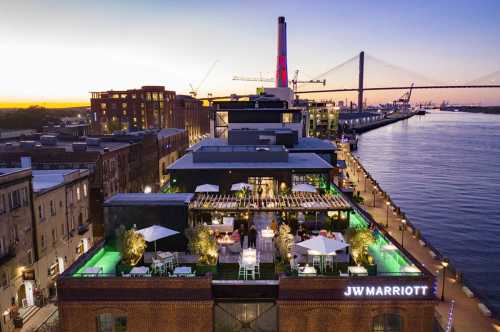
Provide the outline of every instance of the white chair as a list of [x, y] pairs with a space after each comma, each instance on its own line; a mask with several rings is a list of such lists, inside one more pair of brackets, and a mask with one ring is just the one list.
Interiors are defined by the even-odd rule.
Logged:
[[255, 266], [245, 266], [245, 270], [246, 274], [245, 280], [249, 278], [250, 276], [254, 281], [255, 277]]
[[320, 268], [321, 264], [321, 260], [319, 255], [315, 255], [311, 257], [313, 257], [313, 266], [316, 267]]
[[242, 279], [241, 278], [246, 280], [247, 278], [246, 267], [240, 263], [239, 266], [238, 279]]
[[255, 280], [255, 276], [258, 276], [260, 280], [261, 275], [260, 274], [260, 264], [256, 264], [254, 268], [254, 278]]
[[327, 269], [330, 268], [333, 272], [334, 266], [334, 256], [332, 255], [327, 255], [325, 258], [325, 264]]

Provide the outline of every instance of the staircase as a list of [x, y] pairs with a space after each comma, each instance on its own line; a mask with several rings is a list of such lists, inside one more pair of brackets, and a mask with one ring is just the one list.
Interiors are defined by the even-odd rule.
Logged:
[[39, 311], [41, 309], [37, 306], [33, 305], [34, 306], [30, 306], [20, 309], [19, 311], [21, 319], [22, 317], [23, 325]]

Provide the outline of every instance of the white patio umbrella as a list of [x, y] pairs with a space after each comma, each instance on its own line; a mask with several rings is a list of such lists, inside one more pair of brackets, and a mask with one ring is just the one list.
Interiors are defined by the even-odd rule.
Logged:
[[152, 225], [154, 226], [147, 227], [140, 230], [135, 231], [142, 235], [147, 242], [154, 242], [155, 254], [156, 252], [156, 240], [164, 238], [180, 233], [176, 231], [159, 225]]
[[344, 249], [350, 245], [346, 243], [338, 240], [325, 237], [320, 235], [312, 238], [308, 240], [297, 243], [300, 246], [308, 249], [317, 253], [320, 257], [321, 262], [320, 267], [323, 272], [324, 260], [324, 255], [335, 255], [336, 251]]
[[196, 187], [195, 192], [198, 193], [206, 193], [215, 192], [219, 192], [219, 186], [210, 184], [204, 184]]
[[292, 192], [303, 192], [316, 193], [317, 191], [315, 187], [309, 184], [302, 183], [304, 184], [298, 184], [293, 186], [292, 188]]
[[321, 236], [316, 236], [304, 241], [298, 243], [296, 244], [300, 246], [319, 253], [321, 255], [327, 255], [335, 253], [336, 251], [344, 249], [349, 246], [349, 244], [335, 239], [325, 237], [320, 235]]
[[231, 187], [231, 191], [238, 191], [246, 189], [251, 191], [252, 190], [252, 186], [250, 184], [241, 182], [243, 183], [237, 183], [232, 185]]

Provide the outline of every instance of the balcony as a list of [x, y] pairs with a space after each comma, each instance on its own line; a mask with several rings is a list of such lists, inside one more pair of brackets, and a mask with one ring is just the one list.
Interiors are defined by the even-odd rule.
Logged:
[[78, 228], [77, 230], [79, 235], [84, 235], [89, 229], [89, 228], [87, 224], [80, 224], [79, 226], [78, 224]]

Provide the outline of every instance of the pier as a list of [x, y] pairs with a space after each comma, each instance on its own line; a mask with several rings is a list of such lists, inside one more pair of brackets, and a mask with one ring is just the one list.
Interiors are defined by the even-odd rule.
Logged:
[[437, 277], [436, 296], [440, 299], [443, 293], [443, 299], [436, 308], [436, 319], [443, 330], [460, 332], [473, 331], [500, 331], [500, 323], [488, 303], [471, 284], [467, 282], [451, 263], [445, 269], [442, 264], [444, 257], [422, 235], [418, 228], [411, 224], [407, 217], [363, 166], [359, 160], [350, 152], [347, 144], [342, 144], [341, 148], [338, 153], [338, 158], [346, 161], [346, 171], [349, 175], [349, 179], [354, 185], [354, 193], [359, 193], [363, 200], [360, 206], [366, 213], [371, 220], [386, 228], [389, 234], [433, 273]]

